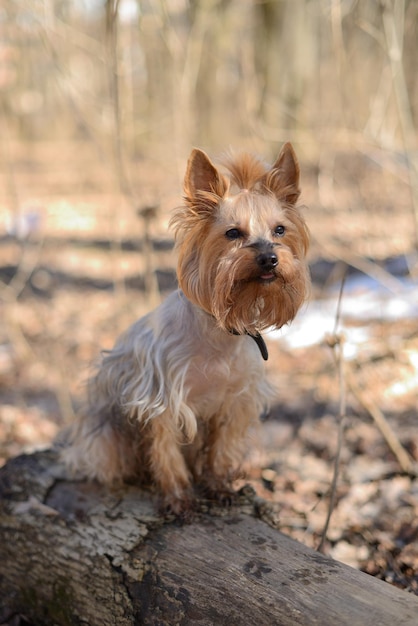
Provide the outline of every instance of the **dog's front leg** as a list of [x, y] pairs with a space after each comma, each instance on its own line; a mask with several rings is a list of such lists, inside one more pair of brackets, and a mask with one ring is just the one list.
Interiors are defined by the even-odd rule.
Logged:
[[162, 495], [161, 510], [165, 514], [173, 514], [181, 518], [186, 519], [192, 515], [195, 503], [191, 486], [190, 477], [181, 449], [181, 441], [182, 435], [168, 410], [162, 414], [153, 418], [150, 423], [151, 433], [150, 460], [150, 467], [153, 479]]
[[208, 436], [206, 444], [207, 456], [205, 468], [202, 478], [203, 487], [208, 498], [215, 499], [226, 504], [234, 500], [235, 494], [231, 484], [239, 475], [246, 435], [251, 416], [244, 406], [230, 407], [228, 412], [213, 416], [209, 423]]

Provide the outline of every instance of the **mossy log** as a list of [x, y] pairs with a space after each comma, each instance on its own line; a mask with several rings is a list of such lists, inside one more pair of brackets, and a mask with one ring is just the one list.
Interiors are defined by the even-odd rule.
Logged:
[[31, 625], [54, 626], [83, 625], [93, 626], [158, 625], [278, 625], [363, 626], [367, 624], [416, 626], [418, 622], [418, 598], [315, 552], [285, 536], [265, 521], [269, 508], [253, 495], [245, 495], [228, 510], [218, 508], [201, 511], [193, 523], [185, 525], [165, 521], [157, 515], [150, 495], [134, 487], [113, 493], [95, 484], [68, 481], [54, 451], [47, 451], [12, 459], [0, 471], [0, 623], [18, 623], [18, 615]]

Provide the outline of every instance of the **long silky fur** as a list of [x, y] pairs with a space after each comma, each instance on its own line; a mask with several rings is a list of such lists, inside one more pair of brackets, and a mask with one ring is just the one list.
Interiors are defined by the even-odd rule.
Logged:
[[[274, 396], [274, 390], [264, 377], [262, 363], [252, 339], [227, 335], [217, 327], [211, 317], [195, 308], [180, 292], [173, 292], [156, 312], [139, 320], [121, 336], [114, 349], [105, 355], [96, 374], [89, 382], [90, 403], [70, 432], [69, 440], [72, 444], [63, 451], [65, 461], [75, 474], [112, 484], [147, 474], [149, 461], [147, 453], [140, 456], [134, 452], [142, 452], [140, 440], [148, 436], [149, 423], [162, 415], [169, 413], [177, 443], [185, 445], [197, 440], [198, 420], [206, 422], [216, 416], [225, 423], [229, 419], [230, 440], [224, 458], [217, 461], [222, 467], [227, 459], [233, 465], [238, 463], [249, 424], [265, 410]], [[206, 403], [192, 390], [200, 386], [205, 395], [207, 387], [214, 397]], [[233, 382], [223, 398], [219, 382], [231, 380], [231, 371], [234, 371]], [[215, 369], [218, 380], [212, 382]]]
[[[164, 505], [178, 515], [190, 508], [192, 480], [203, 484], [215, 493], [230, 485], [240, 466], [249, 428], [268, 407], [276, 394], [266, 378], [258, 347], [246, 333], [259, 331], [270, 326], [279, 327], [293, 319], [307, 294], [309, 282], [305, 259], [309, 236], [304, 220], [296, 204], [299, 194], [299, 168], [291, 146], [287, 144], [271, 168], [249, 154], [225, 160], [227, 175], [221, 173], [201, 150], [194, 150], [189, 160], [185, 178], [185, 204], [174, 213], [172, 223], [177, 241], [179, 290], [173, 293], [154, 311], [137, 321], [120, 337], [111, 351], [104, 353], [95, 375], [89, 380], [87, 405], [67, 433], [67, 446], [63, 451], [63, 459], [75, 475], [111, 484], [132, 479], [150, 483], [162, 494]], [[261, 242], [275, 250], [278, 260], [275, 280], [267, 283], [259, 280], [260, 268], [257, 263], [257, 251]], [[227, 240], [226, 230], [240, 227], [246, 235], [236, 241]], [[287, 228], [283, 239], [276, 238], [274, 229], [279, 223]]]

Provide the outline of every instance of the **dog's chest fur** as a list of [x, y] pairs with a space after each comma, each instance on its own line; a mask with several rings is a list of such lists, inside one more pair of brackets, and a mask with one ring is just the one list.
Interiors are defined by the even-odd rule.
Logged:
[[202, 345], [202, 352], [191, 360], [186, 379], [186, 387], [188, 391], [188, 403], [196, 408], [197, 414], [202, 418], [209, 417], [221, 411], [224, 407], [226, 400], [230, 405], [232, 400], [237, 399], [249, 390], [256, 392], [257, 384], [264, 380], [264, 375], [261, 358], [253, 353], [258, 351], [250, 338], [238, 338], [226, 336], [224, 332], [217, 345]]
[[162, 306], [161, 315], [161, 325], [166, 331], [169, 327], [175, 340], [169, 354], [165, 355], [166, 362], [172, 362], [177, 373], [184, 368], [184, 401], [199, 419], [209, 418], [242, 402], [243, 398], [253, 396], [250, 401], [251, 405], [264, 395], [268, 399], [270, 387], [266, 380], [264, 364], [257, 346], [251, 337], [237, 336], [218, 328], [215, 319], [188, 301], [180, 291], [170, 296]]

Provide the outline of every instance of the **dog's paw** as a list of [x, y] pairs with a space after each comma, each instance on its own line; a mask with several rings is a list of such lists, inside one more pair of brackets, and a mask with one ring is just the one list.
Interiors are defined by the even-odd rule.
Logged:
[[195, 498], [189, 494], [185, 494], [181, 497], [169, 495], [162, 498], [159, 505], [159, 512], [165, 519], [170, 520], [175, 519], [183, 523], [190, 523], [194, 520], [197, 509], [197, 504]]
[[217, 504], [223, 507], [228, 507], [232, 506], [237, 499], [237, 492], [230, 487], [226, 484], [217, 481], [205, 484], [201, 486], [201, 493], [203, 497], [210, 502]]

